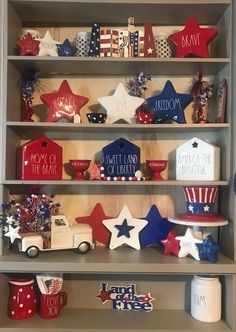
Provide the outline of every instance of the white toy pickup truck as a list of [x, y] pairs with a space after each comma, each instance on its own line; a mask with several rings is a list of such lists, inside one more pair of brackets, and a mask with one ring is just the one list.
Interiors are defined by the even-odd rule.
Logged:
[[70, 224], [67, 219], [64, 215], [57, 215], [51, 217], [51, 231], [45, 231], [41, 233], [21, 233], [21, 241], [19, 244], [20, 247], [19, 250], [26, 253], [29, 258], [33, 258], [38, 256], [41, 250], [42, 251], [72, 249], [76, 249], [78, 253], [87, 253], [90, 249], [94, 249], [94, 245], [91, 226], [87, 224]]

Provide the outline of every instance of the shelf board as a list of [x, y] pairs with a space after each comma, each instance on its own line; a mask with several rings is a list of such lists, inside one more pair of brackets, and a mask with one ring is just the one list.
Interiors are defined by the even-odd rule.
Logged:
[[124, 76], [135, 75], [140, 72], [150, 72], [154, 75], [163, 75], [167, 76], [176, 75], [195, 75], [199, 71], [204, 72], [204, 75], [212, 75], [217, 73], [230, 63], [230, 58], [105, 58], [73, 57], [45, 57], [23, 56], [8, 56], [8, 61], [14, 65], [16, 69], [20, 71], [23, 75], [34, 69], [40, 73], [41, 77], [58, 76], [65, 76], [75, 75], [88, 76], [92, 75], [93, 77], [97, 75], [104, 76], [110, 75], [113, 76]]
[[63, 308], [58, 318], [51, 320], [43, 319], [36, 315], [35, 317], [25, 320], [13, 320], [3, 315], [1, 319], [0, 331], [8, 332], [12, 331], [23, 332], [27, 331], [42, 332], [40, 331], [51, 332], [57, 331], [70, 332], [76, 331], [81, 332], [102, 332], [106, 331], [113, 332], [129, 332], [131, 331], [146, 332], [150, 331], [155, 332], [161, 331], [170, 332], [179, 332], [202, 331], [215, 332], [219, 331], [223, 332], [232, 331], [228, 325], [222, 320], [215, 323], [202, 323], [196, 320], [185, 310], [154, 310], [151, 312], [146, 313], [140, 312], [133, 312], [108, 309], [97, 309]]
[[222, 16], [225, 11], [232, 2], [229, 0], [171, 0], [167, 2], [164, 0], [148, 0], [144, 2], [140, 0], [91, 0], [87, 1], [83, 0], [76, 0], [70, 1], [69, 7], [66, 1], [61, 0], [43, 1], [35, 1], [37, 0], [27, 1], [11, 0], [10, 2], [25, 26], [41, 26], [58, 25], [59, 21], [61, 26], [82, 26], [87, 25], [92, 22], [96, 22], [102, 25], [106, 22], [106, 25], [127, 25], [127, 18], [131, 16], [135, 17], [135, 24], [143, 24], [147, 22], [158, 25], [183, 25], [189, 16], [194, 14], [200, 24], [216, 24]]
[[35, 259], [30, 259], [26, 257], [24, 253], [12, 252], [0, 256], [0, 264], [2, 272], [17, 272], [34, 273], [43, 271], [46, 272], [61, 272], [63, 267], [63, 273], [102, 274], [139, 274], [143, 275], [150, 274], [194, 274], [198, 273], [203, 274], [218, 274], [222, 275], [236, 273], [236, 263], [232, 261], [222, 254], [219, 254], [219, 260], [216, 265], [205, 261], [197, 261], [190, 257], [180, 258], [170, 255], [163, 255], [160, 248], [144, 248], [140, 252], [128, 247], [121, 247], [114, 250], [110, 250], [105, 247], [96, 247], [95, 250], [83, 255], [78, 254], [72, 250], [63, 250], [59, 251], [43, 252]]

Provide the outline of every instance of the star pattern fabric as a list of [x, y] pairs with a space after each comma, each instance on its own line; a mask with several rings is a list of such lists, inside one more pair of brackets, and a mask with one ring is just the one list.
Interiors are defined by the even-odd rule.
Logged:
[[180, 240], [177, 240], [176, 238], [176, 234], [174, 231], [170, 231], [166, 239], [162, 240], [161, 241], [161, 242], [164, 247], [164, 249], [163, 254], [166, 255], [173, 254], [178, 257], [180, 249]]
[[208, 235], [205, 239], [202, 244], [198, 244], [198, 242], [196, 245], [199, 251], [199, 254], [200, 260], [204, 260], [209, 261], [212, 263], [216, 263], [218, 260], [218, 256], [217, 254], [220, 249], [220, 248], [215, 242], [213, 239], [212, 235]]
[[57, 44], [58, 54], [60, 56], [75, 56], [77, 52], [77, 47], [73, 46], [68, 39], [64, 39], [66, 40], [61, 44]]
[[147, 104], [151, 106], [155, 114], [155, 123], [162, 123], [167, 120], [171, 120], [177, 123], [186, 123], [184, 112], [184, 110], [189, 103], [191, 102], [192, 98], [192, 94], [187, 94], [177, 93], [174, 88], [171, 82], [168, 80], [165, 85], [161, 93], [157, 96], [151, 97], [146, 100]]
[[175, 33], [169, 36], [169, 38], [176, 46], [176, 57], [186, 57], [193, 56], [206, 58], [209, 57], [209, 53], [208, 46], [211, 41], [215, 38], [217, 34], [217, 30], [213, 28], [200, 28], [195, 17], [191, 16], [188, 20], [185, 27], [182, 31]]
[[145, 102], [143, 98], [136, 97], [134, 96], [130, 96], [121, 82], [117, 87], [116, 90], [112, 96], [99, 97], [98, 102], [106, 109], [107, 113], [107, 118], [106, 123], [113, 123], [118, 121], [123, 120], [128, 123], [136, 123], [135, 116], [135, 112], [138, 107]]
[[40, 41], [39, 50], [39, 56], [58, 56], [57, 45], [62, 44], [58, 41], [55, 41], [52, 37], [49, 31], [50, 30], [47, 30], [44, 37], [36, 40]]
[[73, 119], [76, 114], [80, 114], [80, 109], [90, 100], [86, 97], [77, 95], [73, 93], [67, 81], [68, 80], [64, 80], [59, 88], [57, 92], [42, 94], [40, 97], [43, 102], [49, 106], [49, 112], [47, 122], [54, 122], [62, 118], [65, 118], [73, 122]]
[[21, 239], [21, 237], [19, 233], [20, 228], [19, 226], [15, 228], [13, 228], [10, 224], [9, 227], [9, 231], [3, 235], [10, 238], [11, 243], [15, 243], [13, 242], [17, 239]]
[[25, 37], [22, 39], [17, 41], [17, 46], [19, 47], [21, 56], [34, 56], [38, 55], [39, 51], [39, 49], [40, 41], [34, 39], [30, 33], [27, 33]]
[[170, 230], [174, 227], [173, 223], [169, 222], [167, 218], [162, 218], [158, 209], [156, 205], [152, 205], [147, 215], [144, 219], [148, 221], [148, 223], [146, 227], [140, 232], [140, 244], [142, 248], [143, 248], [150, 245], [160, 244], [162, 239], [166, 238]]
[[194, 259], [199, 260], [200, 260], [198, 248], [197, 248], [196, 244], [202, 243], [203, 241], [203, 240], [195, 236], [194, 231], [189, 228], [187, 228], [187, 230], [184, 236], [179, 236], [175, 238], [178, 240], [180, 240], [180, 249], [178, 257], [187, 257], [185, 256], [191, 255]]
[[[111, 233], [111, 238], [109, 246], [110, 249], [114, 249], [124, 244], [126, 244], [131, 247], [137, 250], [140, 250], [139, 232], [145, 227], [148, 222], [146, 221], [148, 220], [141, 219], [137, 219], [133, 218], [127, 206], [124, 206], [122, 210], [117, 218], [113, 219], [104, 220], [103, 223], [108, 229]], [[121, 225], [125, 222], [123, 221], [126, 220], [129, 227], [131, 226], [134, 228], [129, 230], [129, 233], [130, 237], [128, 237], [124, 235], [118, 236], [120, 231], [117, 229], [117, 225], [123, 226]]]

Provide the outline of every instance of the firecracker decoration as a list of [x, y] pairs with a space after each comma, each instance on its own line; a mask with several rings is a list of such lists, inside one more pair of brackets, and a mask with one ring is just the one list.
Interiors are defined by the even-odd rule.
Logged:
[[167, 218], [162, 218], [158, 209], [156, 205], [152, 205], [147, 215], [144, 219], [148, 222], [146, 226], [141, 230], [139, 235], [141, 248], [148, 247], [146, 246], [152, 245], [156, 245], [161, 243], [161, 240], [165, 239], [170, 231], [174, 226], [174, 224], [170, 222], [169, 222]]
[[47, 30], [44, 37], [41, 39], [37, 39], [40, 41], [39, 50], [39, 56], [58, 56], [57, 45], [62, 44], [58, 41], [55, 41], [52, 37], [49, 31], [50, 30]]
[[173, 34], [168, 37], [176, 46], [176, 57], [188, 57], [193, 56], [207, 58], [209, 57], [209, 53], [208, 46], [217, 35], [217, 30], [214, 28], [201, 28], [198, 24], [196, 19], [194, 16], [190, 16], [186, 24], [185, 28], [181, 31]]
[[186, 122], [184, 112], [184, 110], [187, 106], [192, 100], [192, 95], [190, 94], [177, 93], [172, 84], [171, 81], [168, 80], [165, 84], [164, 88], [160, 94], [156, 96], [146, 99], [147, 104], [152, 107], [156, 117], [155, 122], [157, 124], [165, 122], [166, 120], [170, 120], [181, 124]]
[[165, 247], [164, 248], [163, 254], [166, 255], [172, 254], [178, 257], [179, 256], [180, 246], [180, 240], [177, 240], [176, 237], [176, 232], [174, 231], [170, 231], [166, 239], [161, 240], [161, 244]]
[[35, 71], [29, 73], [28, 77], [25, 78], [22, 82], [20, 86], [21, 98], [22, 102], [23, 114], [23, 121], [26, 122], [33, 122], [33, 121], [32, 117], [34, 113], [32, 108], [33, 96], [33, 95], [35, 91], [40, 92], [42, 89], [42, 85], [39, 78], [39, 73]]
[[100, 55], [100, 28], [99, 24], [95, 23], [93, 23], [91, 31], [91, 36], [89, 50], [88, 56], [91, 57], [99, 57]]
[[80, 216], [75, 218], [76, 222], [79, 223], [89, 224], [92, 228], [93, 232], [93, 237], [94, 241], [96, 241], [107, 246], [109, 245], [110, 239], [110, 233], [107, 228], [106, 228], [102, 222], [105, 220], [109, 219], [109, 220], [113, 218], [112, 216], [108, 216], [106, 215], [102, 206], [100, 203], [97, 203], [89, 216]]
[[190, 255], [196, 260], [200, 260], [199, 253], [198, 249], [196, 245], [197, 244], [203, 243], [203, 240], [197, 237], [194, 233], [190, 228], [187, 228], [186, 232], [184, 236], [177, 236], [176, 239], [179, 240], [180, 240], [180, 249], [178, 257], [186, 257], [189, 255]]
[[22, 197], [18, 200], [11, 200], [10, 202], [6, 202], [2, 205], [2, 209], [3, 213], [1, 227], [3, 228], [4, 236], [9, 237], [12, 244], [17, 239], [21, 239], [21, 233], [36, 232], [42, 233], [41, 232], [50, 230], [50, 220], [52, 215], [56, 215], [59, 213], [60, 203], [53, 202], [54, 195], [48, 195], [42, 194], [38, 195], [32, 194], [31, 195]]
[[112, 308], [114, 310], [137, 311], [151, 312], [153, 310], [153, 306], [152, 302], [156, 299], [151, 296], [150, 292], [144, 295], [137, 294], [136, 288], [136, 284], [131, 284], [128, 286], [121, 286], [113, 285], [109, 286], [109, 284], [104, 282], [100, 284], [100, 289], [99, 293], [96, 297], [101, 300], [102, 304], [104, 304], [111, 300]]
[[28, 142], [19, 147], [17, 151], [17, 179], [24, 180], [62, 180], [62, 147], [53, 141], [48, 138], [43, 136], [37, 139]]
[[143, 219], [139, 219], [133, 218], [127, 206], [124, 206], [118, 217], [114, 219], [108, 219], [103, 221], [103, 223], [107, 229], [111, 232], [111, 239], [109, 245], [109, 249], [114, 249], [125, 244], [137, 250], [141, 249], [140, 243], [139, 236], [140, 231], [147, 225], [148, 221]]
[[195, 104], [196, 118], [196, 123], [198, 123], [203, 124], [208, 122], [206, 118], [205, 110], [206, 106], [213, 95], [213, 85], [211, 82], [205, 81], [203, 80], [201, 71], [200, 73], [199, 71], [197, 80], [194, 84], [191, 92], [193, 96], [193, 100]]
[[141, 72], [132, 79], [129, 80], [127, 84], [127, 87], [129, 95], [138, 97], [142, 97], [144, 93], [147, 89], [147, 85], [148, 81], [151, 81], [151, 76], [149, 75], [147, 75], [142, 72]]
[[120, 120], [122, 120], [128, 123], [135, 123], [135, 112], [138, 107], [144, 103], [144, 99], [139, 97], [130, 96], [121, 82], [120, 82], [112, 96], [99, 97], [98, 102], [106, 109], [107, 113], [107, 123], [114, 123]]
[[194, 137], [184, 143], [180, 145], [176, 150], [176, 180], [191, 180], [216, 181], [220, 179], [220, 148], [196, 137]]
[[212, 263], [216, 263], [218, 261], [218, 257], [217, 253], [219, 252], [220, 248], [218, 244], [216, 244], [212, 236], [213, 235], [209, 235], [204, 239], [203, 243], [196, 243], [196, 245], [199, 251], [199, 254], [200, 260], [204, 260], [209, 261]]
[[30, 33], [27, 33], [22, 39], [17, 41], [17, 46], [19, 47], [20, 55], [23, 56], [37, 56], [39, 52], [39, 47], [40, 41], [36, 40], [32, 36]]
[[57, 44], [58, 56], [75, 56], [77, 52], [77, 47], [76, 47], [70, 43], [71, 42], [67, 39], [65, 39], [65, 41], [61, 44]]
[[52, 122], [58, 121], [60, 119], [65, 118], [68, 120], [73, 122], [74, 117], [77, 113], [80, 117], [80, 109], [90, 100], [86, 97], [74, 94], [71, 89], [67, 80], [64, 80], [61, 84], [57, 92], [48, 93], [46, 94], [42, 94], [40, 97], [43, 102], [49, 106], [49, 111], [47, 121]]
[[157, 57], [157, 53], [155, 44], [155, 40], [152, 29], [152, 25], [148, 23], [147, 22], [144, 26], [144, 57]]

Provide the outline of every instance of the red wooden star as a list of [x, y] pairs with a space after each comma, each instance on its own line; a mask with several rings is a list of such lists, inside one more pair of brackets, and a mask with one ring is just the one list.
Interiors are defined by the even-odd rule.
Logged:
[[100, 294], [96, 296], [96, 297], [101, 299], [102, 303], [106, 303], [107, 301], [112, 300], [110, 294], [111, 296], [111, 292], [101, 291], [100, 290]]
[[23, 56], [34, 56], [38, 55], [40, 41], [34, 39], [30, 33], [27, 33], [25, 37], [22, 39], [17, 41], [16, 43], [20, 50], [20, 55]]
[[188, 20], [185, 27], [182, 31], [175, 33], [169, 36], [169, 38], [176, 46], [176, 57], [190, 57], [188, 56], [205, 57], [205, 58], [209, 57], [208, 44], [215, 38], [217, 34], [217, 30], [213, 28], [200, 28], [194, 16], [190, 16]]
[[175, 238], [176, 237], [176, 233], [174, 231], [170, 231], [168, 234], [167, 238], [163, 240], [161, 240], [161, 242], [164, 246], [164, 250], [163, 254], [166, 255], [171, 254], [171, 253], [178, 257], [178, 255], [180, 248], [180, 244], [179, 246], [180, 241]]
[[89, 168], [89, 170], [88, 171], [90, 175], [90, 180], [101, 180], [101, 174], [100, 176], [101, 171], [100, 170], [101, 164], [95, 163]]
[[108, 245], [110, 241], [110, 233], [108, 229], [103, 225], [102, 221], [107, 219], [111, 219], [115, 217], [106, 216], [102, 207], [100, 203], [97, 203], [92, 212], [90, 216], [84, 216], [75, 218], [78, 223], [84, 223], [88, 224], [92, 227], [93, 233], [93, 239], [105, 245]]
[[48, 122], [54, 122], [62, 118], [66, 118], [70, 121], [73, 121], [74, 116], [77, 114], [80, 116], [80, 109], [87, 103], [89, 99], [87, 97], [76, 95], [73, 93], [66, 79], [61, 84], [61, 85], [57, 92], [50, 93], [46, 94], [42, 94], [40, 97], [43, 102], [49, 106]]

